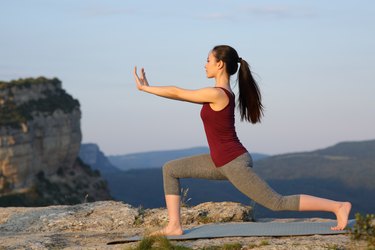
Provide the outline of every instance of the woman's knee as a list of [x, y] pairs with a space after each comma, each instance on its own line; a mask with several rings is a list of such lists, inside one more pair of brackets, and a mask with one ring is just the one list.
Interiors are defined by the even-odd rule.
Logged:
[[271, 210], [274, 211], [298, 211], [299, 209], [299, 197], [296, 195], [287, 196], [283, 196], [279, 195], [272, 200], [271, 199], [267, 207]]
[[284, 207], [284, 202], [282, 197], [280, 198], [276, 201], [274, 201], [270, 202], [269, 207], [270, 210], [275, 211], [281, 211], [285, 210]]
[[174, 161], [168, 161], [170, 162], [166, 162], [163, 166], [162, 169], [164, 177], [166, 175], [167, 175], [171, 176], [173, 171], [174, 165], [175, 167]]
[[180, 195], [180, 188], [179, 179], [174, 176], [174, 170], [175, 164], [173, 164], [173, 161], [172, 161], [164, 164], [162, 168], [163, 172], [163, 182], [165, 195], [170, 195], [168, 194], [176, 195]]

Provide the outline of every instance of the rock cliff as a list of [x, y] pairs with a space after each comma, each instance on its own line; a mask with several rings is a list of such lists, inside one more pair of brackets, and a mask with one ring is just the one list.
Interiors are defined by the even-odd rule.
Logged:
[[[17, 80], [9, 82], [0, 82], [0, 205], [15, 205], [11, 201], [10, 195], [22, 200], [25, 194], [32, 194], [32, 196], [45, 196], [42, 200], [48, 196], [49, 201], [40, 204], [55, 204], [63, 202], [62, 198], [80, 185], [89, 185], [81, 182], [79, 178], [72, 178], [68, 182], [66, 176], [72, 177], [76, 175], [82, 177], [82, 173], [92, 177], [90, 183], [95, 179], [100, 182], [100, 176], [92, 173], [80, 163], [76, 161], [81, 141], [80, 119], [81, 115], [79, 102], [66, 92], [57, 78], [51, 79], [42, 77], [34, 79], [30, 78]], [[56, 195], [61, 197], [58, 200], [51, 197]], [[103, 188], [106, 184], [98, 184]], [[83, 200], [86, 194], [81, 194], [82, 198]], [[32, 198], [37, 201], [37, 197]]]

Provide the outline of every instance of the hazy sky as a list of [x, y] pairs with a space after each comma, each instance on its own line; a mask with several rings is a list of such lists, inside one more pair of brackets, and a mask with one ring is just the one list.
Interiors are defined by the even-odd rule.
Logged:
[[[343, 141], [375, 139], [375, 1], [316, 0], [312, 1], [245, 1], [213, 0], [174, 1], [66, 0], [62, 1], [40, 0], [0, 0], [0, 80], [42, 76], [60, 78], [66, 91], [81, 102], [83, 142], [95, 142], [108, 155], [154, 150], [176, 149], [207, 145], [199, 114], [201, 106], [159, 98], [136, 90], [132, 74], [133, 66], [145, 67], [150, 83], [156, 85], [174, 85], [194, 89], [214, 85], [213, 81], [205, 78], [204, 66], [209, 50], [217, 44], [228, 44], [236, 48], [240, 56], [249, 62], [261, 89], [266, 110], [263, 122], [257, 125], [237, 122], [238, 135], [249, 151], [273, 154], [319, 149]], [[235, 89], [235, 80], [235, 76], [232, 80]]]

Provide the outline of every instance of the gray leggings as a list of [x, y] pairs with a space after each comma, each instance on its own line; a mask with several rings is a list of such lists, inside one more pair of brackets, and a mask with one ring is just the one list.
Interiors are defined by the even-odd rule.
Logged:
[[174, 160], [166, 163], [163, 167], [163, 175], [165, 195], [180, 195], [180, 178], [197, 178], [217, 180], [228, 180], [240, 191], [257, 203], [274, 211], [287, 210], [295, 211], [299, 210], [300, 195], [283, 196], [277, 193], [252, 170], [252, 159], [249, 153], [245, 153], [223, 166], [218, 168], [214, 164], [209, 154], [200, 155]]

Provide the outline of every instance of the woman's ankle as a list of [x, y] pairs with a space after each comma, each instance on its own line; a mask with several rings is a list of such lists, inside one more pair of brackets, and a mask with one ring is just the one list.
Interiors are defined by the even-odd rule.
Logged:
[[182, 226], [180, 222], [181, 221], [169, 221], [167, 225], [167, 227], [174, 228], [182, 228]]

